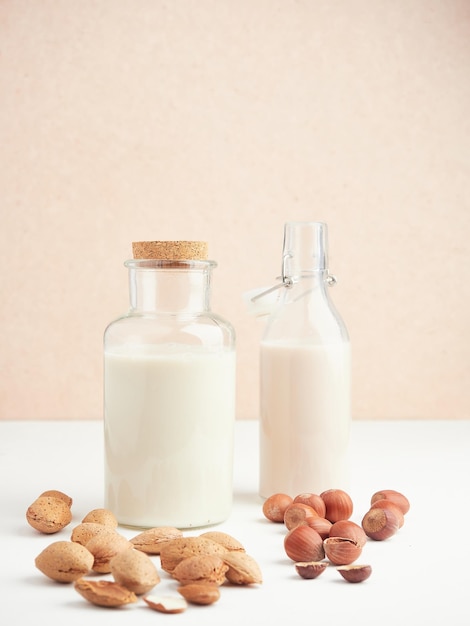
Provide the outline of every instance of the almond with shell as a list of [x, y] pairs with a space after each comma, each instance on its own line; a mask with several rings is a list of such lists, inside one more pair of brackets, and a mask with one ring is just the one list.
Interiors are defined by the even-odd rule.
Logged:
[[135, 548], [148, 554], [156, 555], [160, 554], [161, 548], [165, 543], [174, 539], [183, 537], [183, 533], [180, 529], [173, 527], [164, 526], [160, 527], [149, 528], [130, 539]]
[[217, 584], [209, 583], [191, 583], [179, 587], [177, 590], [183, 597], [188, 602], [192, 604], [203, 605], [207, 605], [212, 604], [218, 601], [220, 597], [220, 589]]
[[88, 549], [81, 545], [70, 541], [58, 541], [50, 544], [36, 557], [35, 562], [36, 567], [45, 575], [51, 579], [58, 582], [67, 583], [75, 581], [90, 572], [93, 566], [94, 558]]
[[228, 565], [223, 561], [221, 556], [213, 554], [211, 555], [194, 555], [186, 558], [179, 562], [172, 572], [172, 576], [182, 585], [193, 583], [209, 583], [221, 585], [226, 581], [225, 575], [228, 569]]
[[66, 503], [69, 508], [73, 505], [73, 501], [72, 497], [62, 491], [54, 489], [50, 490], [47, 490], [41, 493], [39, 497], [48, 496], [50, 496], [58, 498], [62, 500]]
[[111, 574], [116, 582], [124, 586], [137, 595], [142, 595], [148, 592], [156, 586], [161, 580], [156, 567], [150, 556], [145, 553], [135, 549], [127, 549], [120, 552], [113, 557], [110, 562], [110, 568]]
[[72, 515], [70, 506], [61, 498], [48, 495], [38, 497], [28, 508], [26, 512], [26, 518], [29, 525], [39, 532], [46, 534], [54, 534], [66, 527], [72, 521]]
[[163, 570], [171, 574], [178, 564], [187, 557], [198, 555], [223, 555], [228, 551], [220, 544], [206, 537], [182, 537], [176, 538], [163, 544], [160, 551], [160, 562]]
[[245, 552], [245, 549], [241, 542], [229, 534], [221, 531], [207, 531], [198, 536], [204, 538], [209, 539], [218, 543], [224, 547], [227, 551]]
[[115, 529], [118, 525], [118, 521], [114, 514], [111, 510], [104, 508], [98, 508], [92, 510], [88, 512], [82, 520], [82, 522], [93, 522], [102, 524], [110, 527]]
[[262, 573], [259, 565], [253, 557], [245, 552], [236, 552], [232, 551], [227, 553], [222, 557], [228, 568], [225, 575], [229, 582], [236, 585], [262, 584]]
[[101, 534], [110, 533], [114, 533], [115, 530], [102, 524], [93, 522], [85, 522], [79, 524], [73, 528], [70, 539], [74, 542], [78, 543], [85, 546], [91, 539], [97, 535]]
[[100, 606], [113, 608], [136, 602], [138, 597], [125, 587], [115, 582], [104, 580], [89, 580], [82, 578], [75, 581], [74, 586], [75, 590], [90, 603]]
[[133, 549], [133, 545], [126, 538], [115, 531], [106, 533], [96, 535], [89, 540], [85, 547], [94, 555], [93, 571], [100, 573], [111, 573], [110, 562], [120, 551]]

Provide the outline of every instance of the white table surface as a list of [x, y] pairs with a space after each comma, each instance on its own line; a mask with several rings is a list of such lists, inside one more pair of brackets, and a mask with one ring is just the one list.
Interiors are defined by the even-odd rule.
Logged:
[[[143, 601], [118, 609], [99, 608], [88, 603], [68, 584], [53, 583], [35, 568], [34, 559], [52, 541], [70, 538], [71, 529], [91, 510], [103, 506], [103, 442], [101, 421], [4, 421], [0, 423], [1, 513], [0, 517], [1, 573], [0, 617], [2, 624], [27, 624], [35, 621], [95, 626], [126, 624], [198, 624], [224, 626], [284, 624], [369, 625], [470, 625], [470, 609], [470, 421], [354, 421], [352, 432], [352, 478], [350, 492], [355, 508], [351, 519], [359, 523], [369, 504], [370, 495], [376, 490], [388, 488], [402, 491], [412, 503], [403, 528], [392, 538], [383, 542], [368, 541], [359, 562], [372, 564], [373, 574], [364, 584], [347, 584], [332, 565], [317, 580], [301, 580], [283, 549], [284, 526], [268, 522], [262, 514], [262, 501], [257, 494], [258, 470], [258, 422], [240, 420], [236, 425], [234, 508], [229, 520], [213, 528], [235, 535], [260, 565], [264, 579], [261, 585], [246, 587], [221, 587], [221, 598], [214, 606], [191, 606], [182, 614], [166, 615], [150, 610]], [[28, 525], [24, 515], [29, 504], [45, 489], [60, 489], [73, 497], [73, 521], [68, 527], [53, 535], [42, 535]], [[158, 556], [154, 558], [163, 580], [153, 592], [174, 594], [175, 582], [160, 570]], [[119, 527], [123, 535], [131, 537], [137, 532]], [[203, 531], [185, 531], [188, 536]]]

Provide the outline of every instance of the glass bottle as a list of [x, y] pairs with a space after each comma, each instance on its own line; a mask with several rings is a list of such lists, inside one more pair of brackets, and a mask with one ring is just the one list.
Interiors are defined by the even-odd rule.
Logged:
[[319, 494], [330, 488], [348, 489], [348, 451], [351, 415], [351, 359], [349, 338], [345, 325], [329, 297], [329, 284], [335, 280], [328, 272], [327, 247], [327, 225], [320, 222], [286, 222], [284, 229], [281, 291], [276, 305], [269, 316], [260, 347], [260, 495], [265, 498], [279, 491], [293, 496], [306, 492]]
[[104, 333], [104, 424], [105, 446], [105, 506], [114, 512], [120, 524], [132, 527], [172, 526], [179, 528], [201, 527], [221, 522], [229, 516], [232, 503], [233, 436], [235, 414], [235, 333], [230, 323], [210, 310], [211, 274], [217, 263], [207, 259], [207, 248], [205, 242], [138, 242], [133, 244], [134, 258], [125, 262], [129, 273], [130, 307], [126, 314], [109, 324]]

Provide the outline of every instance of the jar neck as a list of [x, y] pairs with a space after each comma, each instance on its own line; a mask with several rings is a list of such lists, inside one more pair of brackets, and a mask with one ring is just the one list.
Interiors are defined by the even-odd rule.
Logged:
[[217, 264], [213, 261], [183, 261], [145, 260], [135, 259], [124, 262], [129, 271], [130, 315], [161, 314], [183, 314], [192, 315], [210, 310], [211, 271]]

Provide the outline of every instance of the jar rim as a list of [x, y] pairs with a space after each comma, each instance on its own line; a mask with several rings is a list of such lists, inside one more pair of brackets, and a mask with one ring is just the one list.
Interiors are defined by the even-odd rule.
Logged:
[[211, 269], [217, 266], [216, 262], [212, 260], [189, 260], [148, 259], [137, 259], [136, 258], [125, 260], [124, 265], [130, 269], [146, 269], [153, 270], [164, 269], [187, 270], [206, 270]]

